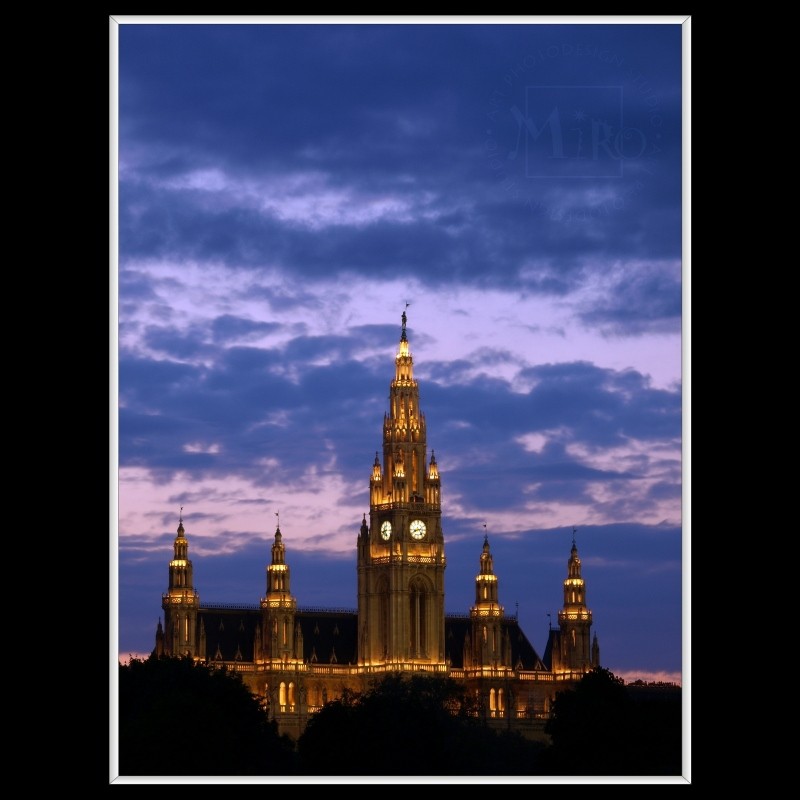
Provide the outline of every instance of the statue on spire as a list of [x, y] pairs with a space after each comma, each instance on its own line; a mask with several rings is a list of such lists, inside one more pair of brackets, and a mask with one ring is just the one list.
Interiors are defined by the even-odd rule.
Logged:
[[402, 314], [401, 318], [402, 322], [402, 327], [404, 333], [407, 323], [407, 317], [405, 309], [406, 309], [410, 306], [410, 302], [406, 302], [405, 308]]

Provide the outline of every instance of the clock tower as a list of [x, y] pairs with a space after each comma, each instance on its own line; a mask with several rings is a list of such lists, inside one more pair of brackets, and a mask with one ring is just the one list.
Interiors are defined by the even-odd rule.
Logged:
[[358, 595], [359, 665], [379, 669], [446, 669], [444, 654], [444, 543], [441, 522], [441, 499], [438, 467], [433, 451], [428, 462], [425, 418], [419, 407], [419, 387], [413, 375], [413, 362], [406, 331], [407, 316], [403, 312], [400, 342], [395, 359], [395, 376], [390, 385], [389, 412], [384, 415], [382, 460], [376, 452], [370, 480], [370, 514], [369, 525], [364, 517], [358, 539]]

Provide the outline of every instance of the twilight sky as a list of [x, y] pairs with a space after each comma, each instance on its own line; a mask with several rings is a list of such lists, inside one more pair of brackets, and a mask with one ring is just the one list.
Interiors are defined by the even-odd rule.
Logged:
[[151, 651], [181, 505], [200, 601], [259, 603], [278, 511], [299, 606], [356, 607], [356, 542], [385, 410], [405, 303], [422, 409], [441, 473], [448, 612], [468, 612], [486, 523], [505, 612], [518, 613], [524, 629], [540, 655], [560, 605], [574, 525], [603, 665], [626, 677], [680, 679], [682, 664], [682, 344], [681, 25], [667, 24], [124, 24], [119, 27], [119, 261], [112, 276], [118, 280], [118, 502], [118, 651], [123, 656]]

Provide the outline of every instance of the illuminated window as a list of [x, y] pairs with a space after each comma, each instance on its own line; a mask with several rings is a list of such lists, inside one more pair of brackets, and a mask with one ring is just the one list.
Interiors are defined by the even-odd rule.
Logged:
[[293, 682], [290, 682], [288, 686], [288, 703], [291, 708], [293, 708], [295, 704], [295, 686]]
[[378, 582], [377, 590], [380, 600], [380, 618], [379, 641], [380, 651], [378, 658], [384, 658], [388, 656], [388, 649], [389, 613], [388, 582], [385, 577]]
[[497, 700], [498, 710], [502, 712], [505, 710], [505, 704], [504, 691], [502, 688], [498, 690], [498, 702]]
[[283, 707], [286, 705], [286, 684], [283, 682], [281, 682], [279, 688], [279, 705]]
[[412, 654], [416, 657], [424, 656], [427, 650], [427, 626], [426, 622], [427, 612], [427, 596], [424, 583], [420, 581], [413, 581], [410, 587], [410, 610], [411, 632], [411, 646]]
[[489, 699], [490, 711], [496, 711], [496, 698], [495, 689], [491, 687], [489, 695]]

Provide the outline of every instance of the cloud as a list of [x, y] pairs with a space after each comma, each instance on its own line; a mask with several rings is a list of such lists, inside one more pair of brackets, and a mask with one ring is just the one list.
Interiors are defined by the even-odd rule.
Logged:
[[664, 264], [632, 263], [616, 267], [607, 279], [603, 294], [578, 315], [586, 326], [599, 328], [604, 335], [640, 335], [644, 333], [676, 332], [680, 330], [682, 307], [680, 265], [677, 261]]

